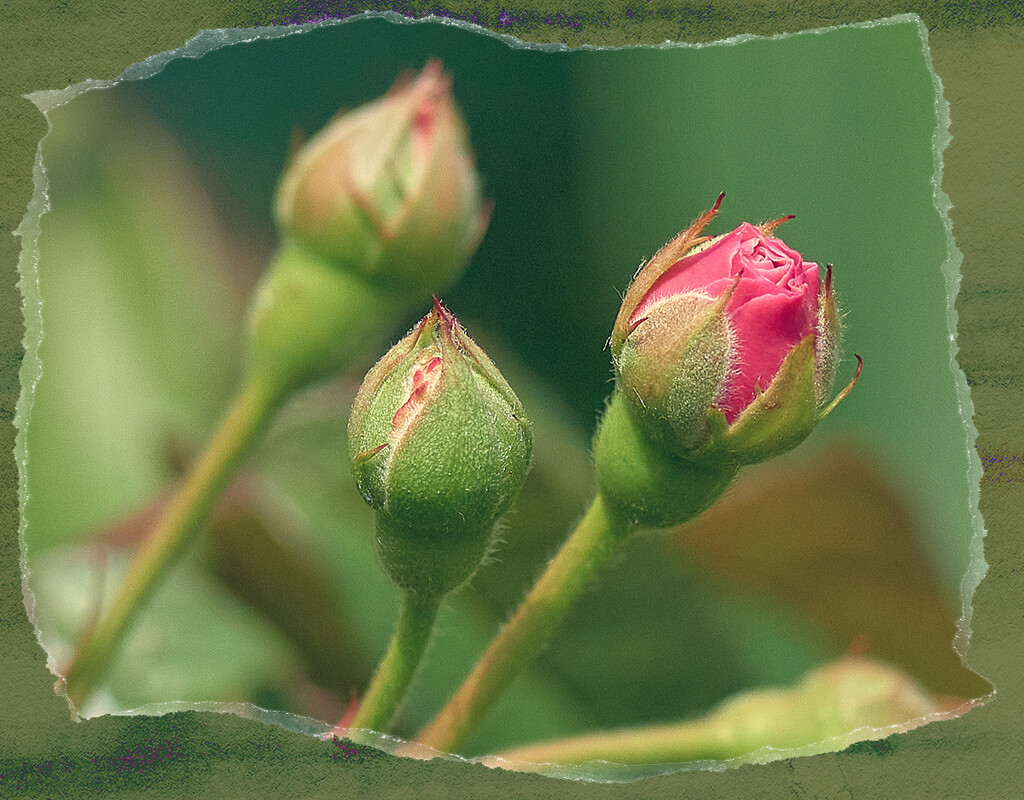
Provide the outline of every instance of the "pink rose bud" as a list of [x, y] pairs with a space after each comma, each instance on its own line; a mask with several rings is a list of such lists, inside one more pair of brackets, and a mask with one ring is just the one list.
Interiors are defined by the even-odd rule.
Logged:
[[421, 295], [439, 291], [454, 282], [485, 232], [491, 205], [483, 201], [467, 130], [451, 94], [451, 79], [443, 73], [439, 60], [431, 60], [417, 77], [399, 79], [384, 97], [339, 116], [301, 149], [284, 173], [276, 198], [276, 214], [281, 230], [322, 257], [340, 263], [399, 293]]
[[613, 330], [611, 346], [619, 386], [641, 428], [666, 449], [685, 458], [719, 457], [740, 463], [754, 463], [789, 449], [801, 441], [852, 387], [853, 382], [831, 403], [828, 397], [838, 361], [841, 332], [831, 284], [831, 266], [822, 280], [817, 266], [770, 234], [790, 216], [757, 226], [745, 223], [724, 236], [708, 237], [700, 234], [720, 208], [721, 196], [714, 206], [657, 253], [639, 272], [627, 292]]

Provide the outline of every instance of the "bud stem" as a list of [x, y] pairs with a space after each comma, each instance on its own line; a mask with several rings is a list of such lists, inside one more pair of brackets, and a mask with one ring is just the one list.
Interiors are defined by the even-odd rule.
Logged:
[[599, 493], [575, 530], [554, 558], [514, 615], [492, 642], [488, 650], [449, 702], [419, 734], [416, 741], [440, 751], [452, 752], [461, 746], [467, 736], [484, 717], [502, 693], [536, 655], [562, 621], [569, 608], [580, 596], [592, 577], [616, 549], [630, 529], [627, 525], [611, 513]]
[[441, 596], [425, 596], [412, 592], [405, 592], [403, 599], [399, 619], [387, 651], [371, 681], [370, 685], [348, 727], [351, 732], [357, 729], [369, 729], [379, 732], [384, 732], [409, 686], [424, 653], [437, 613]]
[[263, 383], [248, 380], [240, 389], [209, 445], [165, 510], [152, 532], [136, 554], [118, 593], [97, 625], [79, 638], [70, 664], [65, 673], [67, 696], [76, 709], [80, 709], [105, 671], [138, 612], [169, 567], [206, 520], [217, 497], [235, 468], [264, 429], [279, 403], [279, 393]]
[[537, 770], [542, 765], [572, 765], [604, 760], [617, 764], [667, 764], [711, 759], [722, 760], [738, 757], [748, 752], [745, 741], [731, 742], [728, 737], [729, 732], [714, 715], [695, 721], [642, 728], [601, 732], [553, 741], [531, 744], [495, 756], [490, 765], [525, 771]]

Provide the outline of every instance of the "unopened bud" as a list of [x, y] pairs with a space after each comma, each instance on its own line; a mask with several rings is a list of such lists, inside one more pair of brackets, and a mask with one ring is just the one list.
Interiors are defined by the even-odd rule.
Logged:
[[643, 432], [676, 455], [695, 461], [714, 459], [753, 464], [796, 446], [852, 387], [852, 383], [833, 401], [829, 393], [838, 360], [841, 336], [829, 271], [820, 282], [818, 266], [770, 235], [785, 218], [756, 227], [746, 222], [728, 234], [712, 238], [700, 234], [718, 210], [718, 203], [661, 250], [636, 276], [623, 303], [610, 340], [618, 385]]
[[423, 296], [440, 291], [455, 281], [486, 230], [490, 206], [484, 202], [465, 125], [451, 95], [451, 81], [435, 59], [415, 79], [400, 79], [384, 97], [337, 117], [301, 150], [285, 172], [276, 197], [276, 214], [281, 230], [315, 252], [361, 274], [393, 292]]
[[532, 441], [530, 427], [518, 398], [486, 354], [469, 338], [451, 314], [435, 301], [434, 309], [371, 369], [356, 397], [349, 423], [349, 444], [356, 484], [363, 497], [377, 511], [376, 542], [379, 558], [390, 577], [403, 589], [427, 595], [444, 594], [463, 583], [475, 572], [493, 544], [495, 523], [509, 508], [521, 488], [530, 464]]

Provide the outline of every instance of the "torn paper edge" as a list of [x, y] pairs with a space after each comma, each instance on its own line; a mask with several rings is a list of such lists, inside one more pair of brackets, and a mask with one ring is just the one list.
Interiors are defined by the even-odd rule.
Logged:
[[[399, 24], [446, 24], [495, 38], [513, 48], [554, 52], [616, 50], [627, 48], [584, 45], [573, 49], [562, 43], [532, 43], [461, 20], [432, 16], [412, 20], [395, 12], [367, 12], [342, 19], [329, 19], [292, 25], [242, 29], [202, 30], [179, 48], [156, 54], [129, 66], [117, 79], [89, 79], [60, 90], [41, 90], [25, 95], [47, 117], [47, 132], [38, 142], [33, 170], [34, 190], [26, 212], [14, 234], [23, 240], [18, 266], [25, 327], [25, 356], [20, 372], [21, 391], [15, 412], [15, 458], [19, 468], [18, 497], [21, 510], [29, 500], [27, 484], [28, 457], [26, 439], [36, 387], [43, 372], [38, 351], [43, 337], [38, 245], [41, 219], [49, 209], [48, 182], [41, 147], [52, 126], [49, 112], [92, 90], [115, 87], [123, 81], [149, 79], [177, 58], [198, 58], [226, 46], [303, 34], [327, 25], [344, 24], [377, 17]], [[628, 45], [628, 49], [702, 48], [882, 26], [915, 23], [922, 43], [922, 52], [934, 86], [937, 121], [933, 141], [934, 164], [933, 200], [947, 233], [947, 254], [942, 269], [947, 291], [947, 324], [950, 346], [950, 364], [965, 435], [968, 463], [969, 501], [973, 532], [969, 567], [961, 583], [962, 612], [954, 645], [963, 660], [970, 640], [973, 594], [987, 571], [983, 548], [985, 529], [979, 508], [981, 464], [974, 447], [978, 433], [973, 421], [973, 407], [966, 378], [957, 361], [955, 300], [960, 287], [962, 254], [954, 242], [948, 211], [953, 205], [941, 188], [944, 149], [949, 145], [949, 103], [943, 98], [941, 81], [933, 68], [925, 25], [915, 14], [903, 14], [883, 19], [771, 35], [742, 34], [708, 43], [665, 42], [653, 45]], [[251, 704], [173, 701], [125, 711], [121, 715], [159, 714], [188, 710], [235, 714], [310, 735], [323, 736], [332, 726], [288, 712], [263, 710]], [[624, 772], [599, 778], [581, 774], [581, 766], [555, 767], [544, 774], [583, 781], [624, 783], [671, 772], [696, 769], [718, 771], [738, 766], [739, 762], [697, 762], [685, 764], [632, 767], [617, 764]], [[35, 619], [35, 600], [28, 586], [28, 569], [24, 542], [25, 518], [23, 510], [19, 520], [19, 559], [26, 610], [31, 621]], [[393, 755], [407, 743], [397, 737], [372, 733], [373, 745]], [[766, 747], [761, 757], [741, 763], [761, 763], [797, 755], [799, 751], [776, 751]], [[470, 763], [481, 763], [492, 757], [467, 758], [440, 752], [437, 756]], [[47, 650], [47, 667], [56, 675], [56, 665]], [[943, 718], [940, 714], [920, 722]]]

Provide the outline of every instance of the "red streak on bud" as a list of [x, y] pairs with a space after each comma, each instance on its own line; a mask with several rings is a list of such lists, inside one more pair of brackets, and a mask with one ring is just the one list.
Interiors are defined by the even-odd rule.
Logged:
[[414, 370], [409, 386], [407, 398], [394, 414], [391, 439], [400, 438], [426, 403], [427, 396], [431, 392], [441, 376], [441, 368], [442, 361], [439, 356], [433, 356], [422, 365]]
[[413, 131], [414, 139], [418, 145], [425, 147], [429, 141], [436, 115], [436, 107], [433, 100], [428, 99], [421, 103], [414, 114], [413, 125]]
[[442, 112], [442, 106], [450, 102], [451, 79], [443, 73], [441, 61], [437, 59], [430, 59], [415, 82], [421, 93], [421, 97], [414, 111], [411, 123], [411, 134], [414, 148], [424, 156], [428, 153], [432, 136], [435, 132], [438, 117]]

